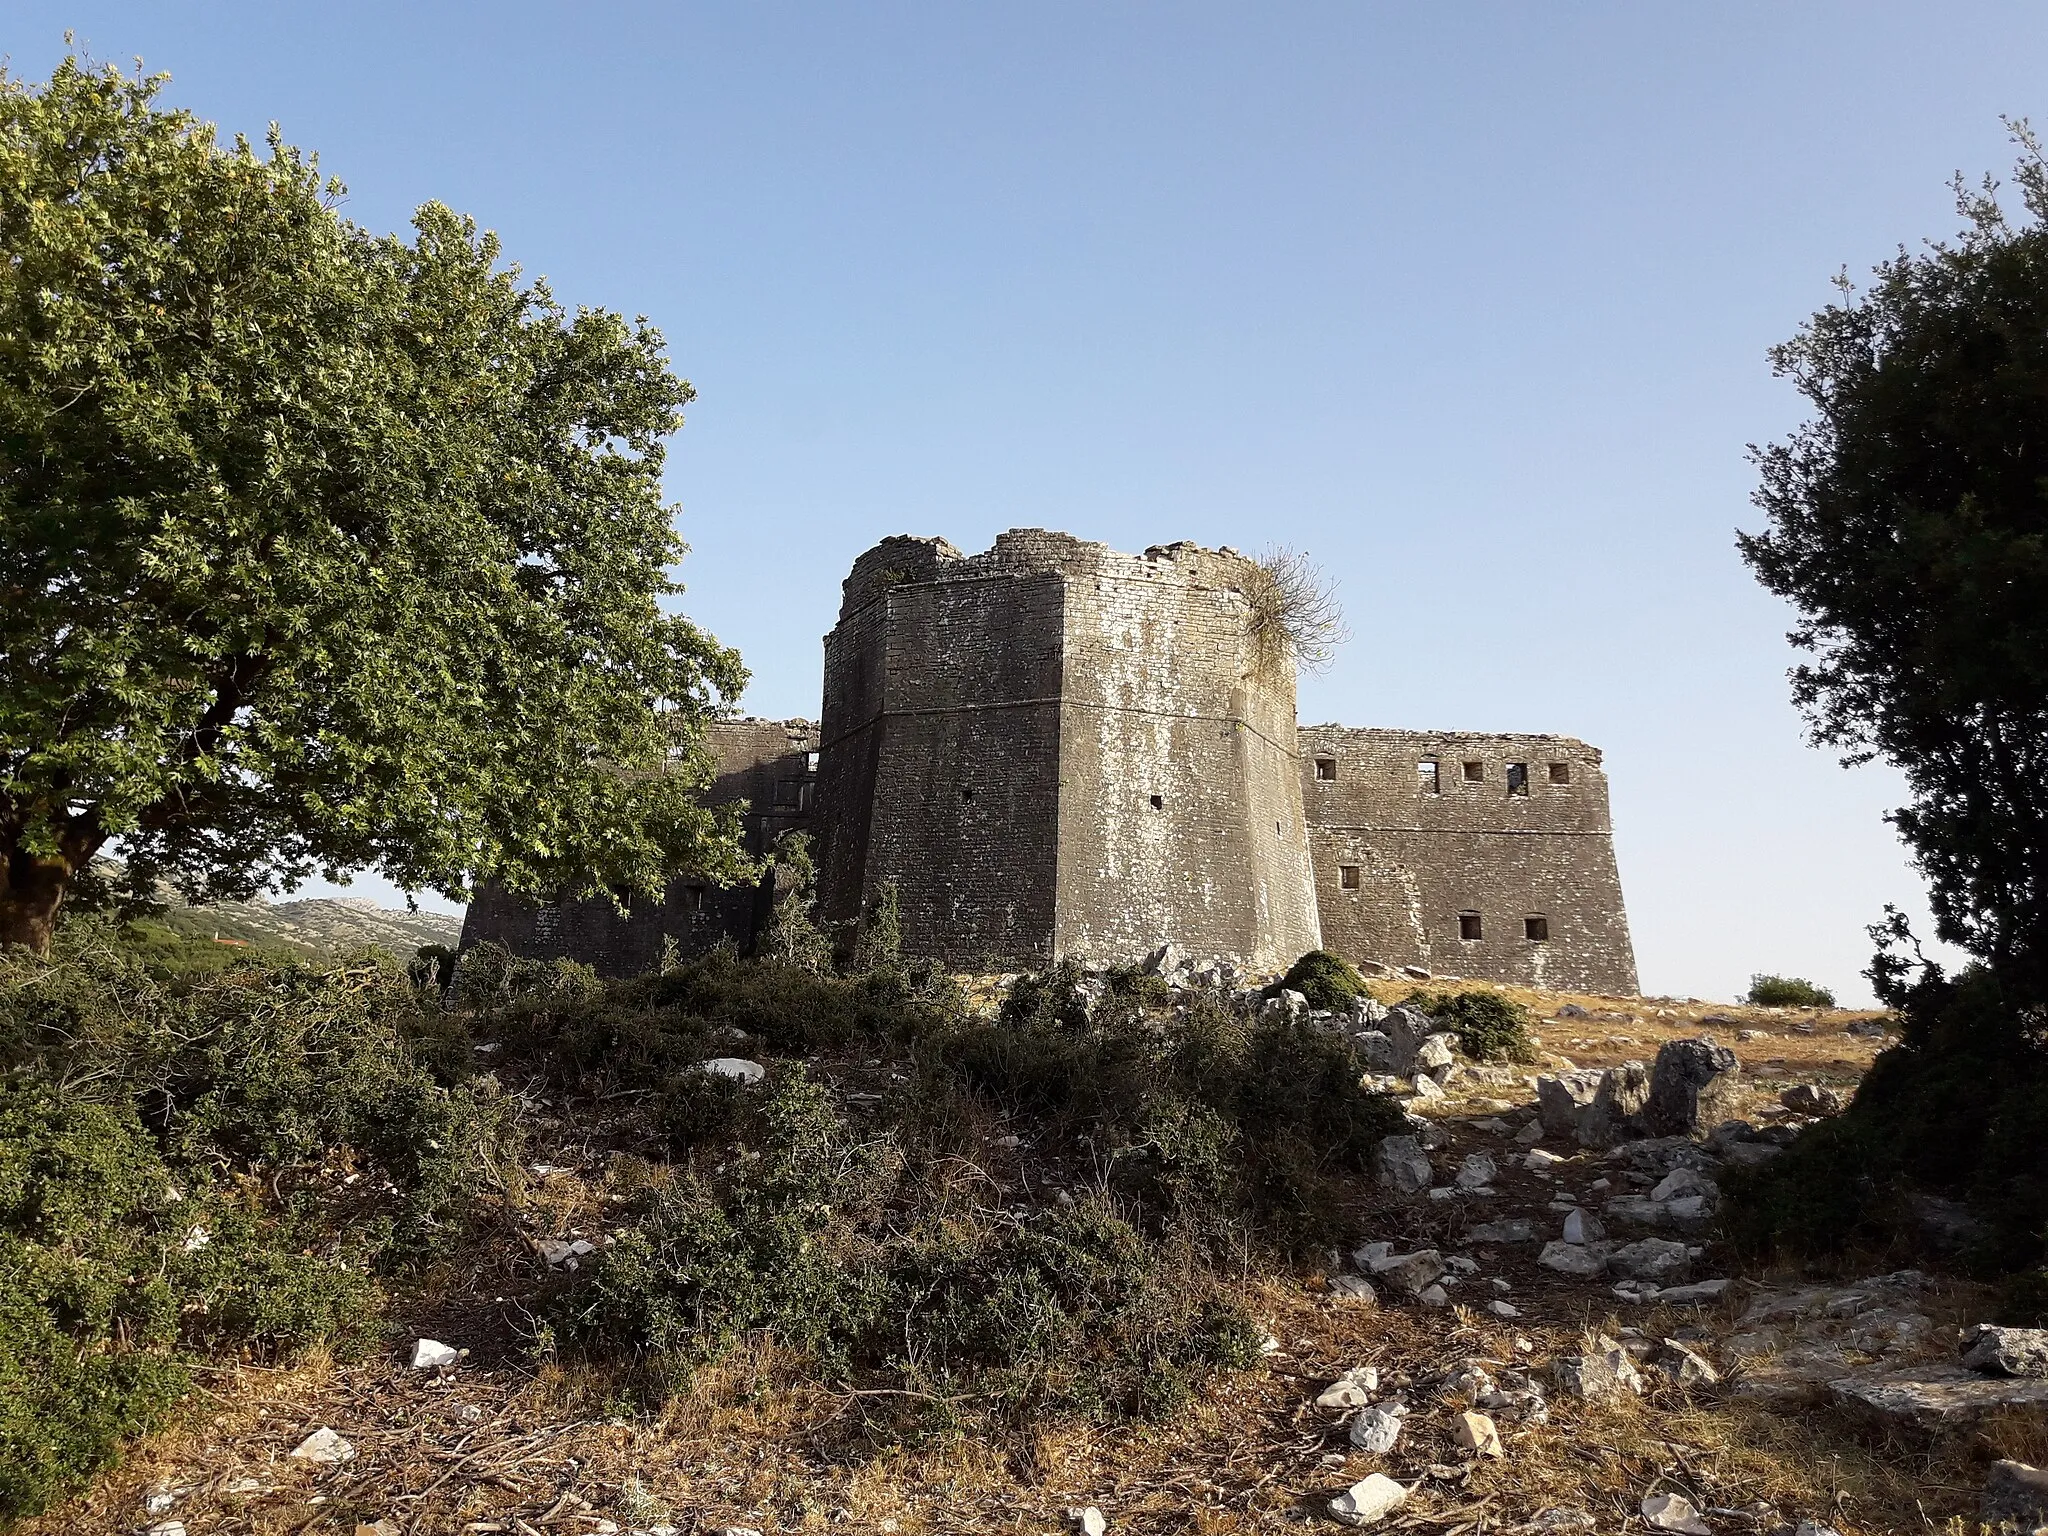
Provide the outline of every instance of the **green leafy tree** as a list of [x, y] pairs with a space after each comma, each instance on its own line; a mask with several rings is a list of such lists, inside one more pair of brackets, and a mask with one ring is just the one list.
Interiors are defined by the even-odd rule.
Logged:
[[809, 833], [789, 832], [777, 839], [772, 858], [772, 905], [761, 953], [777, 963], [798, 967], [817, 975], [827, 974], [832, 967], [832, 940], [815, 920], [816, 868]]
[[1912, 799], [1891, 817], [1928, 879], [1937, 932], [1975, 957], [1955, 978], [1927, 959], [1896, 910], [1870, 931], [1882, 946], [1869, 974], [1882, 998], [1901, 1012], [1900, 1043], [1881, 1056], [1845, 1113], [1806, 1133], [1783, 1158], [1732, 1186], [1724, 1231], [1738, 1246], [1807, 1251], [1894, 1246], [1903, 1257], [1917, 1240], [1914, 1198], [1923, 1189], [1967, 1200], [1981, 1227], [1961, 1258], [1984, 1275], [2019, 1272], [2003, 1311], [2014, 1322], [2038, 1318], [2048, 1255], [2048, 1032], [2042, 1023], [2048, 996], [2048, 160], [2025, 123], [2014, 124], [2020, 213], [2007, 215], [1993, 181], [1955, 187], [1967, 227], [1954, 241], [1898, 254], [1860, 294], [1843, 279], [1843, 296], [1773, 355], [1815, 407], [1815, 417], [1787, 440], [1756, 453], [1769, 528], [1740, 541], [1760, 580], [1800, 609], [1793, 641], [1814, 654], [1792, 677], [1817, 742], [1842, 748], [1851, 762], [1883, 755], [1905, 773]]
[[[1762, 583], [1800, 610], [1792, 641], [1813, 656], [1793, 673], [1794, 694], [1819, 743], [1842, 749], [1851, 763], [1882, 756], [1905, 772], [1912, 801], [1891, 817], [1929, 881], [1938, 934], [1991, 964], [2018, 996], [2048, 1000], [2048, 162], [2023, 122], [2018, 125], [2020, 215], [2001, 209], [1995, 182], [1955, 186], [1967, 227], [1956, 240], [1897, 255], [1861, 293], [1841, 279], [1843, 296], [1772, 353], [1774, 366], [1812, 402], [1816, 414], [1785, 441], [1753, 452], [1768, 529], [1740, 536], [1740, 549]], [[1897, 984], [1906, 965], [1880, 957], [1876, 980]]]
[[168, 877], [195, 899], [224, 898], [361, 866], [459, 898], [478, 877], [530, 892], [657, 891], [679, 867], [727, 879], [744, 868], [732, 815], [700, 803], [713, 769], [702, 724], [746, 679], [737, 655], [664, 608], [682, 549], [659, 491], [664, 446], [693, 390], [670, 372], [659, 332], [601, 309], [570, 312], [501, 261], [497, 239], [438, 203], [418, 210], [410, 237], [371, 234], [337, 215], [341, 187], [272, 132], [266, 152], [156, 103], [164, 81], [69, 59], [41, 84], [0, 75], [0, 941], [46, 948], [61, 903], [97, 849], [117, 840], [135, 891]]

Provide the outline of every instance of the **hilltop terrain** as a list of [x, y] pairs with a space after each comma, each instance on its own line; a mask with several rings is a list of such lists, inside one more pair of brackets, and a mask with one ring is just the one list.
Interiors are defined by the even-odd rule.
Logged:
[[252, 900], [191, 906], [167, 889], [159, 893], [162, 912], [135, 920], [128, 928], [135, 944], [175, 969], [212, 969], [251, 952], [272, 960], [329, 963], [365, 946], [380, 949], [407, 960], [425, 945], [457, 946], [461, 936], [461, 914], [386, 907], [368, 898], [311, 898], [273, 902], [260, 896]]
[[[1001, 1410], [956, 1383], [818, 1372], [769, 1330], [750, 1331], [652, 1399], [611, 1366], [557, 1345], [563, 1296], [602, 1294], [615, 1248], [630, 1247], [653, 1169], [642, 1157], [653, 1102], [632, 1092], [608, 1100], [553, 1087], [514, 1023], [479, 1022], [470, 1046], [518, 1103], [524, 1139], [517, 1166], [498, 1169], [480, 1235], [395, 1296], [383, 1347], [355, 1363], [221, 1364], [197, 1413], [29, 1531], [114, 1533], [174, 1520], [191, 1536], [217, 1532], [935, 1532], [1084, 1530], [1092, 1507], [1114, 1532], [1332, 1530], [1331, 1502], [1376, 1473], [1407, 1491], [1379, 1528], [1441, 1533], [1680, 1530], [1892, 1536], [1974, 1512], [1989, 1457], [2042, 1461], [2048, 1424], [2024, 1402], [1951, 1412], [1841, 1383], [1954, 1377], [1957, 1331], [1987, 1317], [1984, 1288], [1868, 1258], [1833, 1275], [1744, 1270], [1706, 1234], [1719, 1185], [1810, 1118], [1839, 1102], [1886, 1044], [1882, 1016], [1859, 1011], [1758, 1009], [1513, 991], [1536, 1015], [1533, 1062], [1450, 1064], [1439, 1094], [1398, 1084], [1424, 1164], [1344, 1184], [1341, 1241], [1317, 1258], [1276, 1263], [1248, 1247], [1228, 1285], [1266, 1336], [1255, 1359], [1151, 1417]], [[1657, 1056], [1660, 1046], [1707, 1035], [1735, 1049], [1742, 1066], [1717, 1085], [1716, 1113], [1747, 1121], [1754, 1135], [1581, 1146], [1537, 1081]], [[966, 1107], [946, 1176], [965, 1222], [1023, 1224], [1114, 1190], [1102, 1149], [999, 1097]], [[857, 1134], [918, 1070], [912, 1056], [871, 1038], [797, 1051]], [[733, 1024], [718, 1048], [789, 1073], [791, 1044]], [[348, 1458], [324, 1464], [293, 1452], [330, 1429]], [[643, 1037], [614, 1010], [610, 1050], [644, 1053]], [[970, 1007], [991, 1009], [1005, 989], [992, 980], [967, 989]], [[1376, 982], [1370, 1016], [1417, 989]], [[421, 1339], [448, 1347], [442, 1364], [415, 1369]], [[1966, 1372], [1955, 1392], [2000, 1395]]]

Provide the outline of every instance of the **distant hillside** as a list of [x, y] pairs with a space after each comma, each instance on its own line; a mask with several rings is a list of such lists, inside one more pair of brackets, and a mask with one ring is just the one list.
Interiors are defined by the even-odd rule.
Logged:
[[220, 940], [225, 948], [248, 947], [285, 950], [310, 958], [326, 958], [370, 944], [409, 958], [424, 944], [456, 945], [461, 935], [461, 915], [383, 907], [368, 899], [310, 899], [275, 902], [259, 899], [202, 906], [173, 905], [157, 920], [184, 939], [205, 941]]

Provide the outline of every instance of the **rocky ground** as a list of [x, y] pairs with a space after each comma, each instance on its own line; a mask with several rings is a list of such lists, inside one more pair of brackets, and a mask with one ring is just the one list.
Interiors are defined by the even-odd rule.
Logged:
[[[387, 1357], [346, 1367], [223, 1368], [203, 1410], [81, 1499], [28, 1528], [42, 1533], [411, 1532], [1241, 1532], [1354, 1525], [1455, 1536], [1500, 1532], [1894, 1533], [1970, 1529], [1985, 1500], [2019, 1514], [2034, 1497], [2020, 1463], [2048, 1463], [2048, 1340], [1977, 1332], [1987, 1301], [1979, 1287], [1911, 1270], [1833, 1276], [1737, 1272], [1706, 1239], [1727, 1168], [1772, 1157], [1814, 1116], [1833, 1112], [1886, 1041], [1875, 1016], [1517, 993], [1541, 1019], [1538, 1063], [1494, 1068], [1447, 1059], [1415, 1019], [1374, 1006], [1328, 1024], [1364, 1035], [1411, 1108], [1412, 1132], [1381, 1147], [1379, 1187], [1360, 1191], [1357, 1242], [1312, 1273], [1244, 1278], [1271, 1335], [1266, 1367], [1223, 1382], [1199, 1407], [1164, 1424], [1103, 1428], [1063, 1421], [1011, 1436], [935, 1429], [920, 1443], [877, 1450], [857, 1429], [873, 1401], [817, 1387], [765, 1349], [731, 1358], [651, 1420], [607, 1399], [605, 1384], [534, 1360], [519, 1298], [584, 1245], [602, 1246], [616, 1195], [587, 1139], [566, 1123], [527, 1174], [541, 1192], [521, 1229], [413, 1299]], [[1032, 1148], [993, 1132], [983, 1173], [997, 1197], [1033, 1185]], [[849, 1103], [870, 1089], [848, 1065]]]

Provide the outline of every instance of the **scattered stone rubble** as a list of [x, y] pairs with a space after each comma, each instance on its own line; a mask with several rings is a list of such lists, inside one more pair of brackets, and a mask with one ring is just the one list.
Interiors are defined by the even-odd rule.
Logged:
[[1961, 1363], [1966, 1369], [2000, 1376], [2048, 1379], [2048, 1329], [2017, 1328], [1980, 1324], [1964, 1339]]
[[2048, 1525], [2048, 1471], [2010, 1460], [2002, 1460], [1993, 1464], [1985, 1481], [1979, 1515], [1984, 1522], [1995, 1527], [2006, 1522], [2023, 1530], [2030, 1530], [2039, 1525]]
[[[1248, 1011], [1308, 1020], [1353, 1038], [1371, 1069], [1367, 1082], [1429, 1109], [1373, 1149], [1379, 1186], [1428, 1220], [1404, 1242], [1363, 1241], [1325, 1282], [1333, 1306], [1471, 1306], [1504, 1320], [1523, 1316], [1532, 1258], [1549, 1286], [1580, 1284], [1604, 1303], [1702, 1307], [1724, 1300], [1734, 1281], [1703, 1273], [1703, 1238], [1721, 1204], [1720, 1173], [1778, 1156], [1801, 1132], [1797, 1122], [1758, 1127], [1729, 1117], [1744, 1079], [1735, 1053], [1705, 1037], [1665, 1043], [1653, 1061], [1539, 1073], [1466, 1062], [1450, 1035], [1415, 1010], [1361, 1000], [1346, 1012], [1318, 1012], [1296, 991], [1266, 996], [1232, 960], [1195, 963], [1167, 948], [1148, 967], [1175, 989], [1206, 992]], [[1555, 1396], [1591, 1401], [1673, 1393], [1833, 1396], [1893, 1420], [1933, 1426], [1963, 1421], [1994, 1406], [2048, 1401], [2048, 1331], [1979, 1326], [1947, 1362], [1925, 1358], [1941, 1345], [1925, 1305], [1926, 1277], [1904, 1270], [1848, 1286], [1758, 1290], [1749, 1295], [1733, 1336], [1716, 1341], [1706, 1327], [1670, 1326], [1675, 1336], [1647, 1337], [1625, 1327], [1588, 1336], [1577, 1352], [1503, 1362], [1472, 1359], [1438, 1377], [1414, 1381], [1369, 1364], [1347, 1369], [1312, 1396], [1341, 1464], [1354, 1457], [1398, 1457], [1427, 1424], [1469, 1460], [1510, 1459], [1519, 1426], [1547, 1423]], [[1406, 1463], [1391, 1462], [1327, 1500], [1328, 1519], [1347, 1527], [1376, 1525], [1413, 1498]], [[2048, 1519], [2048, 1473], [2001, 1462], [1984, 1487], [1985, 1519]], [[1643, 1490], [1637, 1514], [1649, 1530], [1699, 1532], [1732, 1511], [1701, 1510], [1668, 1485]], [[1777, 1097], [1794, 1118], [1838, 1113], [1842, 1096], [1818, 1084], [1798, 1084]], [[1554, 1533], [1597, 1529], [1587, 1511], [1560, 1507], [1499, 1529]], [[320, 1429], [293, 1456], [338, 1461], [355, 1453], [332, 1429]], [[588, 1240], [538, 1242], [547, 1263], [569, 1268], [596, 1249]], [[421, 1368], [453, 1369], [449, 1346], [420, 1340]], [[1105, 1531], [1100, 1509], [1069, 1510], [1074, 1529]], [[1091, 976], [1077, 986], [1076, 1001], [1093, 1008], [1108, 990]], [[1794, 1526], [1759, 1520], [1737, 1528], [1790, 1536]], [[759, 1064], [725, 1057], [704, 1067], [714, 1073]], [[1824, 1526], [1803, 1522], [1797, 1536], [1831, 1536]]]
[[[1441, 1248], [1366, 1242], [1351, 1256], [1357, 1273], [1332, 1280], [1333, 1296], [1351, 1283], [1373, 1287], [1392, 1304], [1431, 1305], [1457, 1299], [1505, 1319], [1522, 1316], [1511, 1279], [1492, 1271], [1504, 1251], [1519, 1250], [1558, 1280], [1600, 1287], [1622, 1303], [1704, 1307], [1726, 1298], [1734, 1281], [1700, 1273], [1704, 1239], [1720, 1209], [1722, 1170], [1755, 1166], [1783, 1153], [1810, 1119], [1840, 1112], [1844, 1096], [1823, 1084], [1801, 1083], [1777, 1095], [1786, 1119], [1760, 1126], [1730, 1117], [1745, 1081], [1736, 1054], [1706, 1037], [1667, 1042], [1652, 1061], [1511, 1077], [1535, 1094], [1526, 1122], [1514, 1101], [1479, 1098], [1472, 1090], [1495, 1087], [1411, 1010], [1393, 1009], [1356, 1033], [1386, 1077], [1368, 1082], [1428, 1102], [1448, 1086], [1469, 1116], [1446, 1118], [1444, 1105], [1376, 1149], [1380, 1185], [1402, 1200], [1469, 1205], [1475, 1218]], [[1708, 1328], [1679, 1328], [1677, 1337], [1591, 1336], [1582, 1351], [1543, 1361], [1539, 1375], [1475, 1361], [1446, 1380], [1389, 1392], [1378, 1375], [1347, 1374], [1316, 1398], [1319, 1409], [1338, 1414], [1353, 1453], [1394, 1455], [1415, 1413], [1439, 1403], [1438, 1428], [1469, 1458], [1511, 1455], [1502, 1426], [1548, 1419], [1546, 1392], [1592, 1401], [1669, 1390], [1811, 1400], [1818, 1394], [1931, 1433], [2000, 1407], [2048, 1403], [2048, 1330], [1976, 1327], [1949, 1362], [1927, 1358], [1939, 1347], [1923, 1274], [1903, 1270], [1843, 1286], [1754, 1289], [1732, 1334], [1715, 1345]], [[2048, 1472], [2002, 1462], [1985, 1487], [1985, 1519], [2048, 1520]], [[1347, 1526], [1377, 1523], [1407, 1495], [1393, 1478], [1378, 1474], [1331, 1501], [1330, 1517]], [[1650, 1530], [1703, 1531], [1725, 1511], [1703, 1510], [1670, 1486], [1645, 1490], [1637, 1512]], [[1749, 1524], [1774, 1536], [1833, 1536], [1812, 1520], [1792, 1523], [1761, 1505]], [[1585, 1511], [1557, 1508], [1514, 1530], [1594, 1530]], [[1487, 1204], [1526, 1191], [1530, 1179], [1550, 1192], [1548, 1218]], [[1499, 1139], [1473, 1150], [1471, 1135]]]

